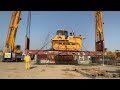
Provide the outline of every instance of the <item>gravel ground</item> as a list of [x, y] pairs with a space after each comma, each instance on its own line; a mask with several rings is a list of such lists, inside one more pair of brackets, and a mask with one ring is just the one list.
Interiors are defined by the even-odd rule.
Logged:
[[32, 60], [31, 64], [31, 68], [30, 70], [26, 70], [25, 67], [25, 62], [0, 62], [0, 79], [92, 79], [90, 78], [85, 76], [79, 73], [74, 71], [75, 68], [94, 68], [92, 67], [96, 68], [95, 67], [105, 70], [115, 71], [120, 70], [120, 66], [83, 66], [77, 65], [79, 66], [71, 65], [36, 65], [34, 60], [33, 62]]

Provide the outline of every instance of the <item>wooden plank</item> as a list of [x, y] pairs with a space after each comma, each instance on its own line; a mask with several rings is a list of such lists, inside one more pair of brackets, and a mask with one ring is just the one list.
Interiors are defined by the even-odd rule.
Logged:
[[96, 77], [97, 75], [97, 73], [93, 71], [92, 72], [84, 70], [81, 70], [75, 69], [76, 71], [86, 76], [92, 77]]
[[118, 73], [111, 73], [106, 70], [101, 70], [98, 68], [87, 68], [89, 69], [86, 68], [82, 69], [76, 69], [74, 70], [86, 76], [93, 77], [101, 77], [114, 78], [120, 78], [120, 74]]

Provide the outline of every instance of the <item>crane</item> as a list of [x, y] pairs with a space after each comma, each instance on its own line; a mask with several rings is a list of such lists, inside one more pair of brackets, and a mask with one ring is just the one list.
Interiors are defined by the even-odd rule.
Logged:
[[[104, 23], [102, 21], [102, 11], [94, 11], [95, 21], [95, 47], [96, 51], [102, 51], [103, 52], [103, 56], [105, 56], [105, 57], [110, 59], [113, 58], [114, 58], [115, 62], [116, 60], [116, 66], [119, 62], [120, 64], [120, 50], [116, 50], [115, 52], [109, 52], [104, 51], [104, 47], [105, 47], [104, 44], [104, 40], [103, 29], [103, 25]], [[107, 53], [105, 54], [104, 52], [105, 52]]]
[[25, 51], [29, 50], [30, 44], [30, 31], [31, 19], [31, 11], [28, 11], [27, 26], [26, 31], [25, 44]]
[[3, 59], [4, 57], [3, 61], [9, 61], [13, 60], [11, 61], [16, 60], [21, 60], [22, 53], [20, 49], [21, 49], [21, 46], [19, 45], [15, 45], [15, 43], [16, 35], [19, 23], [21, 19], [20, 17], [21, 13], [21, 11], [13, 11], [11, 16], [8, 30], [7, 37], [4, 50], [3, 51]]
[[95, 21], [95, 50], [98, 51], [102, 51], [103, 53], [104, 47], [104, 40], [103, 29], [103, 25], [104, 23], [102, 21], [102, 11], [94, 11]]

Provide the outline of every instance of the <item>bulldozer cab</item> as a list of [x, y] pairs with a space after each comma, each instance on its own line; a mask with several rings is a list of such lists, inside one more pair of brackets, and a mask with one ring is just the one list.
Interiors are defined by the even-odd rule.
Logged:
[[56, 34], [57, 35], [65, 35], [65, 39], [69, 38], [68, 37], [68, 31], [64, 30], [58, 30]]
[[17, 53], [21, 53], [21, 46], [20, 45], [16, 45], [14, 49], [15, 49], [14, 52]]

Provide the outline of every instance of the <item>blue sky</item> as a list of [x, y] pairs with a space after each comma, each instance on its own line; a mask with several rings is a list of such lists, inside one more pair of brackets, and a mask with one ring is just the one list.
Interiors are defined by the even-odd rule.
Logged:
[[[75, 34], [78, 35], [82, 35], [87, 38], [83, 41], [84, 48], [81, 49], [84, 50], [86, 49], [90, 51], [94, 51], [95, 49], [95, 38], [94, 19], [94, 11], [31, 11], [31, 23], [30, 42], [30, 49], [39, 49], [42, 47], [46, 37], [48, 36], [48, 33], [50, 33], [48, 40], [46, 42], [50, 41], [51, 38], [55, 36], [57, 30], [61, 28], [63, 28], [67, 30], [68, 32], [75, 31]], [[118, 11], [103, 11], [103, 18], [104, 26], [103, 26], [105, 42], [105, 47], [108, 48], [108, 51], [113, 51], [117, 49], [120, 50], [120, 39], [119, 41], [120, 35], [120, 12]], [[9, 23], [10, 21], [11, 11], [0, 11], [0, 48], [3, 47], [4, 44], [6, 40], [8, 29]], [[22, 11], [21, 16], [22, 20], [20, 21], [18, 29], [15, 43], [16, 45], [19, 44], [22, 46], [22, 50], [24, 50], [25, 38], [27, 22], [27, 18], [28, 12], [26, 11]], [[46, 48], [46, 49], [51, 47], [51, 43], [49, 43]]]

